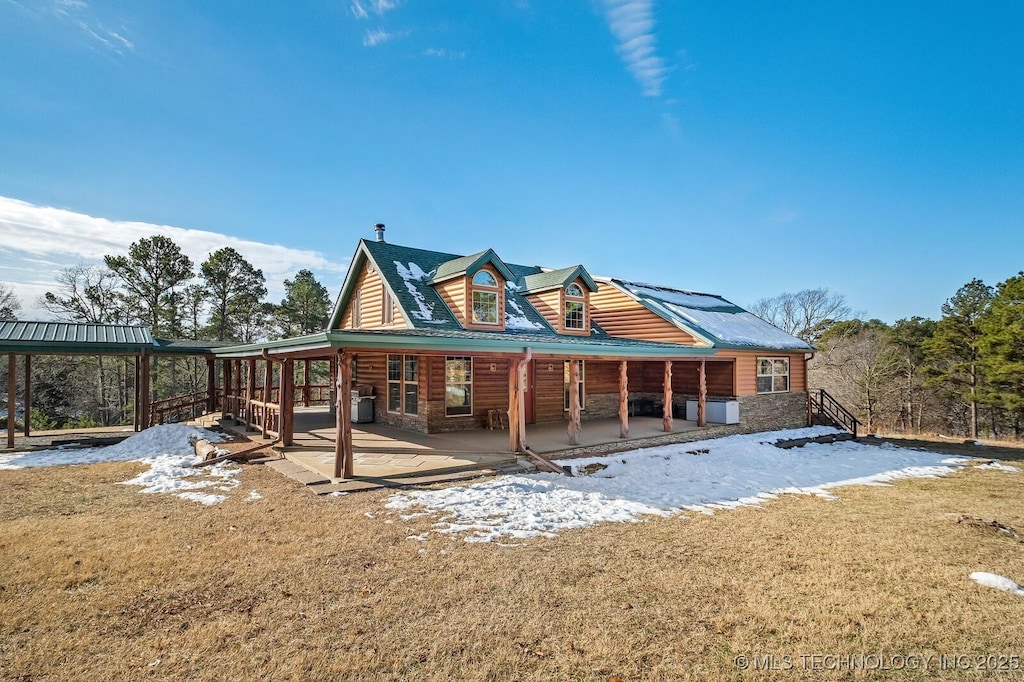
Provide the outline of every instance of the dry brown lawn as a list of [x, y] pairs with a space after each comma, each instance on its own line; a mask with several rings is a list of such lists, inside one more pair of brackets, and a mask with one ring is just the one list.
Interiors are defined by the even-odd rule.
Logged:
[[[20, 680], [237, 679], [508, 680], [867, 679], [1023, 679], [1024, 660], [1011, 672], [939, 669], [938, 655], [972, 657], [946, 660], [976, 669], [976, 655], [1024, 655], [1024, 598], [976, 585], [967, 575], [981, 569], [1024, 581], [1024, 543], [993, 529], [954, 523], [950, 513], [988, 517], [1024, 532], [1024, 476], [973, 468], [945, 479], [903, 480], [893, 486], [840, 489], [838, 502], [811, 497], [786, 497], [756, 508], [594, 527], [508, 547], [467, 543], [432, 533], [425, 543], [406, 538], [429, 529], [431, 518], [402, 519], [383, 510], [388, 491], [319, 499], [264, 467], [249, 466], [229, 499], [216, 508], [115, 484], [138, 473], [142, 465], [126, 463], [0, 472], [0, 678]], [[800, 659], [827, 655], [934, 656], [928, 671], [852, 670], [829, 659]], [[778, 670], [755, 670], [755, 656], [771, 655]], [[249, 490], [259, 490], [264, 499], [247, 502]], [[749, 670], [736, 666], [737, 656], [747, 656]]]

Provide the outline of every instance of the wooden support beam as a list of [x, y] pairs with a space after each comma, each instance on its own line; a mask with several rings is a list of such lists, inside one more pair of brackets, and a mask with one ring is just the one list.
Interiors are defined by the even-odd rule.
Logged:
[[508, 402], [509, 446], [510, 452], [517, 453], [523, 451], [523, 446], [520, 433], [518, 428], [519, 418], [520, 390], [519, 383], [520, 371], [518, 362], [510, 362], [508, 374]]
[[134, 431], [137, 432], [141, 430], [141, 391], [140, 393], [141, 379], [140, 358], [137, 354], [134, 358], [134, 391], [135, 395], [134, 404]]
[[629, 431], [628, 418], [628, 386], [627, 361], [624, 360], [620, 362], [619, 373], [619, 406], [618, 413], [620, 424], [620, 438], [628, 438]]
[[253, 424], [253, 401], [255, 400], [256, 386], [256, 358], [252, 357], [247, 359], [246, 396], [245, 419], [247, 426], [247, 430], [252, 430]]
[[699, 364], [698, 375], [698, 394], [697, 417], [697, 423], [698, 427], [702, 427], [706, 425], [707, 382], [706, 381], [706, 362], [702, 359]]
[[294, 360], [287, 358], [281, 364], [281, 384], [279, 392], [279, 411], [281, 422], [280, 432], [283, 446], [289, 446], [293, 444], [294, 424]]
[[230, 392], [231, 380], [231, 361], [225, 358], [222, 362], [222, 372], [221, 395], [220, 410], [225, 413], [230, 411], [228, 396]]
[[673, 429], [672, 400], [672, 361], [666, 361], [664, 365], [663, 390], [663, 430], [670, 433]]
[[7, 412], [7, 448], [12, 450], [15, 446], [15, 440], [16, 402], [15, 398], [16, 392], [16, 355], [13, 353], [8, 353], [8, 360]]
[[140, 430], [144, 430], [151, 425], [151, 375], [150, 354], [143, 352], [140, 359], [140, 389], [141, 395], [140, 418]]
[[352, 478], [354, 474], [354, 456], [352, 443], [350, 407], [351, 364], [351, 355], [343, 351], [338, 357], [338, 366], [336, 389], [337, 396], [336, 405], [336, 428], [334, 477], [345, 479]]
[[31, 406], [31, 388], [32, 384], [31, 369], [31, 364], [32, 356], [27, 354], [24, 358], [24, 395], [23, 399], [24, 405], [24, 426], [23, 430], [25, 438], [30, 436]]
[[579, 360], [570, 358], [569, 363], [570, 372], [569, 391], [569, 406], [567, 431], [570, 445], [578, 445], [580, 442], [580, 437], [582, 429], [581, 424], [581, 409], [579, 392], [580, 384], [580, 373]]
[[[273, 371], [272, 362], [264, 351], [264, 389], [262, 401], [265, 405], [269, 405], [273, 384]], [[271, 416], [271, 410], [264, 406], [261, 421], [260, 419], [261, 434], [264, 438], [268, 438], [267, 431], [273, 427], [270, 422]]]
[[216, 396], [215, 367], [215, 357], [206, 357], [207, 377], [206, 387], [207, 393], [207, 401], [206, 410], [208, 414], [216, 411]]
[[303, 391], [303, 406], [310, 407], [311, 393], [310, 385], [311, 381], [311, 361], [308, 357], [303, 360], [303, 382], [304, 386]]

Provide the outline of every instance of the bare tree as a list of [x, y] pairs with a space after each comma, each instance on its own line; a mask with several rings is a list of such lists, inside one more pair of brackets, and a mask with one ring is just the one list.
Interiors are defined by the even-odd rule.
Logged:
[[761, 298], [750, 307], [751, 312], [781, 329], [810, 343], [818, 340], [826, 329], [833, 323], [848, 319], [852, 314], [843, 294], [832, 292], [825, 288], [803, 290], [793, 293], [787, 292], [773, 297]]
[[40, 300], [40, 305], [58, 319], [67, 321], [91, 323], [109, 323], [124, 322], [126, 315], [120, 305], [117, 278], [112, 272], [103, 267], [81, 264], [63, 269], [57, 275], [58, 292], [47, 291]]
[[0, 320], [17, 320], [17, 312], [21, 309], [21, 305], [20, 301], [8, 284], [0, 281]]

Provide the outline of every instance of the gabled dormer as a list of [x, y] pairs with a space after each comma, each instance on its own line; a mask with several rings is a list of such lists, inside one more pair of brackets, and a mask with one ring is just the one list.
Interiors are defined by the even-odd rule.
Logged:
[[589, 295], [598, 289], [597, 284], [582, 265], [528, 275], [523, 278], [523, 292], [530, 303], [548, 322], [560, 334], [589, 336], [591, 327]]
[[515, 278], [513, 274], [492, 249], [482, 252], [440, 263], [429, 282], [465, 329], [498, 331], [505, 331], [505, 296], [506, 282]]
[[362, 239], [352, 260], [340, 294], [330, 318], [329, 329], [357, 330], [362, 329], [403, 329], [411, 326], [408, 322], [409, 316], [403, 306], [393, 282], [389, 280], [368, 247], [375, 244]]

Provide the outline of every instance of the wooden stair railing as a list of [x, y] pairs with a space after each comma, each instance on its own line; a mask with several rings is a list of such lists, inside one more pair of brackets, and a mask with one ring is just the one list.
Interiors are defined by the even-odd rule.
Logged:
[[854, 415], [829, 393], [823, 389], [808, 390], [808, 411], [809, 425], [814, 423], [816, 417], [819, 423], [826, 422], [849, 431], [855, 439], [858, 434], [859, 421]]
[[186, 416], [191, 419], [205, 413], [207, 404], [207, 392], [204, 390], [180, 395], [156, 401], [151, 404], [150, 425], [156, 425], [163, 424], [169, 421], [174, 422], [180, 421], [182, 416]]

